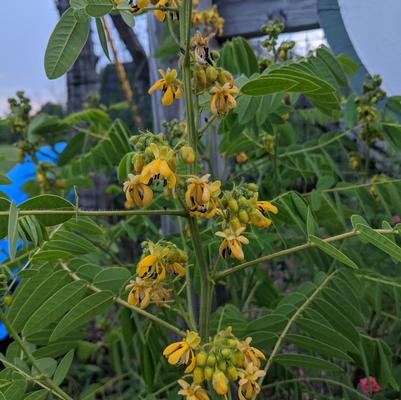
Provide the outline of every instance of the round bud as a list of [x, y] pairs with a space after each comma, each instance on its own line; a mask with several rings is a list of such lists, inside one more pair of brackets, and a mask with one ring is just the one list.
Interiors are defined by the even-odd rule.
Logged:
[[204, 373], [203, 369], [199, 367], [195, 367], [195, 368], [193, 371], [193, 379], [194, 383], [199, 385], [200, 384], [203, 382], [204, 378]]
[[256, 191], [257, 189], [257, 185], [254, 183], [248, 183], [247, 185], [248, 189], [252, 191]]
[[241, 222], [245, 224], [247, 224], [249, 221], [249, 217], [247, 211], [245, 209], [241, 209], [243, 210], [240, 210], [239, 214], [239, 218], [240, 222]]
[[189, 165], [194, 163], [195, 159], [195, 153], [192, 147], [190, 146], [183, 146], [181, 149], [181, 157], [185, 164]]
[[234, 338], [229, 338], [227, 341], [227, 343], [228, 347], [232, 348], [236, 348], [237, 344], [237, 340], [233, 339]]
[[217, 360], [215, 355], [214, 353], [210, 353], [207, 358], [207, 365], [212, 366], [214, 366], [215, 365]]
[[227, 367], [226, 361], [224, 360], [220, 361], [219, 360], [218, 366], [217, 364], [218, 369], [222, 371], [226, 371]]
[[221, 355], [225, 358], [229, 358], [230, 357], [232, 352], [231, 349], [227, 348], [223, 348], [221, 351]]
[[211, 84], [215, 82], [218, 76], [218, 72], [215, 67], [211, 66], [208, 66], [206, 69], [206, 78], [208, 83]]
[[204, 351], [202, 351], [196, 355], [196, 364], [201, 367], [205, 366], [208, 358], [207, 353]]
[[229, 365], [227, 369], [227, 375], [230, 380], [234, 380], [235, 381], [238, 377], [237, 369], [236, 369], [234, 365]]
[[146, 147], [145, 152], [145, 156], [149, 158], [152, 158], [153, 156], [153, 152], [151, 148], [150, 147]]
[[235, 213], [239, 212], [238, 211], [238, 204], [236, 200], [232, 198], [231, 198], [228, 203], [229, 208]]
[[205, 366], [204, 372], [204, 376], [206, 380], [211, 380], [213, 376], [214, 370], [212, 367], [207, 366], [206, 368]]

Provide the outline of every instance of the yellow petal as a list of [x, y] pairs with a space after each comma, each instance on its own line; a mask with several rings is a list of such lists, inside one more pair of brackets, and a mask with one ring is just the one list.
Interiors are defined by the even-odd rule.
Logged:
[[173, 90], [170, 85], [164, 94], [162, 98], [162, 104], [165, 106], [169, 106], [173, 103], [174, 99], [174, 95]]
[[169, 345], [164, 349], [163, 354], [164, 356], [168, 356], [175, 351], [181, 346], [183, 342], [182, 341], [180, 342], [175, 342]]
[[165, 81], [163, 79], [159, 79], [154, 85], [152, 85], [150, 89], [149, 87], [148, 94], [149, 94], [153, 93], [155, 90], [162, 89], [164, 85]]
[[229, 245], [232, 252], [232, 256], [239, 260], [243, 260], [244, 258], [244, 254], [241, 246], [238, 241], [234, 240], [232, 241], [231, 241], [230, 245]]
[[155, 10], [154, 13], [155, 17], [160, 21], [158, 22], [163, 22], [165, 18], [166, 14], [164, 11], [159, 10]]
[[140, 260], [140, 261], [138, 265], [140, 267], [148, 267], [152, 265], [157, 261], [157, 257], [154, 255], [149, 255]]
[[191, 361], [190, 363], [185, 370], [184, 373], [191, 373], [195, 367], [196, 363], [196, 359], [192, 351], [191, 352]]
[[181, 86], [178, 86], [175, 92], [175, 97], [176, 99], [180, 99], [182, 95], [182, 93]]
[[187, 346], [182, 346], [182, 347], [178, 349], [174, 352], [168, 357], [168, 363], [172, 365], [173, 365], [177, 364], [180, 360], [183, 354], [188, 350]]
[[143, 8], [147, 7], [147, 4], [148, 6], [150, 0], [137, 0], [137, 5], [139, 8]]
[[173, 172], [170, 168], [166, 160], [162, 160], [160, 164], [160, 174], [164, 177], [169, 178], [173, 173]]
[[142, 185], [143, 193], [143, 206], [146, 207], [152, 202], [153, 198], [153, 193], [152, 189], [145, 185]]

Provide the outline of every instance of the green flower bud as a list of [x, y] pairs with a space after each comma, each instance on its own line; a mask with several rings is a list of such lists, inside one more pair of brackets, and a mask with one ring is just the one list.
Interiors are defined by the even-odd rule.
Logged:
[[218, 366], [218, 369], [222, 371], [226, 371], [227, 367], [226, 361], [223, 360], [219, 362], [217, 366]]
[[196, 355], [196, 364], [201, 367], [205, 366], [208, 358], [207, 353], [204, 351], [202, 351]]
[[208, 367], [205, 367], [204, 371], [204, 375], [205, 379], [210, 380], [211, 380], [214, 372], [214, 369], [212, 367], [206, 366]]
[[227, 374], [228, 378], [234, 381], [238, 378], [238, 375], [236, 367], [233, 365], [229, 365], [227, 369]]
[[245, 209], [241, 209], [243, 210], [240, 210], [239, 214], [239, 218], [240, 222], [244, 223], [242, 224], [247, 224], [249, 221], [249, 216], [246, 210]]
[[214, 353], [210, 353], [207, 358], [207, 365], [212, 366], [214, 366], [215, 365], [217, 361], [216, 357]]
[[193, 371], [193, 379], [194, 383], [199, 385], [200, 384], [203, 382], [204, 378], [204, 373], [203, 369], [199, 367], [195, 367], [195, 368]]
[[221, 351], [221, 355], [225, 358], [229, 358], [230, 357], [232, 353], [231, 349], [227, 348], [223, 348]]
[[234, 199], [230, 199], [228, 203], [229, 208], [235, 213], [239, 212], [238, 211], [238, 204], [236, 200]]

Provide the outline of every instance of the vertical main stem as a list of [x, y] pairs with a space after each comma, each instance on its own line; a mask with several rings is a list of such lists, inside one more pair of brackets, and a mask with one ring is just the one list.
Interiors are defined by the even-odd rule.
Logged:
[[[192, 93], [191, 76], [191, 64], [190, 49], [192, 18], [192, 0], [182, 0], [180, 12], [180, 37], [182, 49], [184, 52], [182, 63], [182, 68], [184, 89], [186, 118], [189, 135], [189, 143], [197, 155], [198, 151], [198, 131], [196, 126]], [[200, 294], [199, 329], [202, 339], [206, 339], [208, 332], [209, 306], [209, 270], [201, 243], [201, 239], [196, 219], [189, 217], [188, 220], [192, 241], [196, 256], [197, 266], [199, 268], [201, 289]], [[197, 162], [192, 164], [190, 173], [197, 174]]]

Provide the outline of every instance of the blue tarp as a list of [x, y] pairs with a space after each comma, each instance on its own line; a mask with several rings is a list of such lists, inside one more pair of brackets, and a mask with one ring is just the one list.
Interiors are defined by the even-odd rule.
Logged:
[[[27, 199], [29, 196], [22, 191], [22, 185], [29, 180], [35, 178], [35, 164], [32, 162], [30, 157], [26, 157], [24, 163], [19, 163], [10, 170], [6, 175], [12, 182], [10, 185], [0, 185], [0, 190], [9, 196], [9, 199], [14, 201], [17, 204], [19, 204]], [[48, 162], [54, 162], [57, 158], [57, 154], [52, 151], [50, 147], [41, 147], [36, 156], [38, 160]], [[0, 263], [8, 257], [8, 245], [7, 240], [0, 240]], [[2, 323], [0, 323], [0, 340], [2, 340], [8, 335]], [[55, 146], [57, 152], [61, 152], [64, 148], [66, 144], [64, 143], [60, 143]]]

